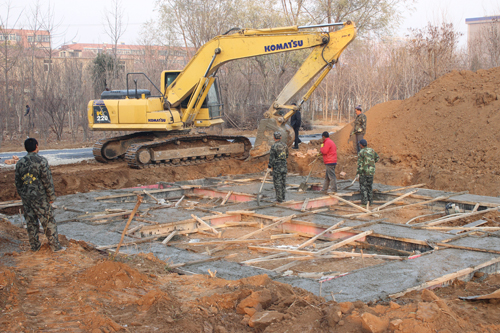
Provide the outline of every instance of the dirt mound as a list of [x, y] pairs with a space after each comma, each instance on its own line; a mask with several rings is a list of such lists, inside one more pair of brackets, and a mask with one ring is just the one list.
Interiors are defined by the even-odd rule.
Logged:
[[78, 276], [81, 282], [90, 284], [102, 291], [106, 291], [112, 289], [135, 288], [151, 283], [150, 279], [145, 275], [138, 272], [137, 270], [133, 269], [129, 266], [119, 262], [109, 261], [104, 261], [85, 270]]
[[[454, 71], [437, 79], [414, 96], [403, 101], [392, 101], [376, 105], [365, 113], [368, 118], [366, 140], [380, 155], [382, 159], [381, 164], [387, 167], [400, 168], [408, 168], [412, 170], [412, 182], [427, 182], [427, 187], [452, 190], [468, 190], [472, 193], [491, 195], [500, 195], [500, 183], [498, 167], [500, 160], [498, 143], [500, 136], [500, 67], [488, 70], [481, 70], [475, 73], [470, 71]], [[338, 146], [339, 155], [352, 155], [354, 151], [354, 143], [349, 135], [352, 130], [352, 123], [331, 137]]]
[[[69, 240], [67, 250], [61, 253], [46, 251], [9, 253], [15, 268], [5, 266], [5, 254], [0, 261], [0, 327], [7, 332], [48, 330], [75, 332], [115, 332], [120, 331], [147, 332], [211, 332], [215, 333], [238, 332], [335, 332], [388, 331], [411, 332], [491, 332], [500, 330], [500, 319], [498, 315], [498, 300], [467, 302], [458, 300], [458, 296], [471, 296], [491, 293], [500, 288], [500, 275], [479, 275], [469, 282], [460, 282], [434, 291], [414, 292], [392, 302], [365, 303], [361, 302], [335, 303], [330, 296], [318, 297], [304, 290], [271, 280], [266, 274], [232, 281], [201, 275], [182, 275], [167, 272], [163, 261], [154, 258], [151, 253], [134, 256], [118, 255], [113, 262], [98, 251], [73, 240]], [[4, 237], [12, 242], [16, 240], [16, 232], [10, 232]], [[2, 229], [15, 230], [14, 225]], [[19, 228], [18, 233], [25, 232]]]

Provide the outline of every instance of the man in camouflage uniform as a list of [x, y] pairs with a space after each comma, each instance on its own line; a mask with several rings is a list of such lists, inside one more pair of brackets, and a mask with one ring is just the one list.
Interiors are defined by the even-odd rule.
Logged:
[[379, 161], [379, 157], [377, 153], [371, 148], [367, 148], [367, 142], [364, 138], [359, 142], [361, 149], [358, 155], [358, 162], [357, 173], [359, 176], [360, 192], [362, 197], [361, 202], [364, 206], [368, 202], [373, 203], [373, 192], [372, 187], [373, 183], [373, 179], [375, 172], [375, 163]]
[[28, 154], [17, 162], [15, 173], [15, 185], [23, 203], [24, 212], [31, 249], [36, 252], [40, 249], [41, 245], [38, 235], [39, 231], [39, 221], [41, 224], [50, 246], [53, 251], [58, 251], [63, 249], [60, 244], [58, 238], [57, 226], [55, 222], [51, 204], [56, 200], [52, 176], [48, 163], [44, 157], [38, 155], [39, 148], [37, 140], [33, 138], [28, 138], [24, 144]]
[[364, 139], [364, 136], [366, 132], [366, 128], [367, 120], [366, 115], [362, 113], [362, 110], [360, 105], [359, 105], [355, 108], [356, 114], [356, 118], [354, 122], [354, 127], [353, 131], [350, 135], [355, 135], [355, 145], [357, 153], [359, 153], [361, 149], [359, 144], [360, 140]]
[[281, 203], [285, 200], [287, 167], [288, 149], [287, 145], [281, 141], [281, 133], [277, 131], [278, 132], [274, 132], [274, 138], [275, 142], [271, 148], [269, 161], [268, 168], [273, 170], [273, 181], [276, 193], [276, 198], [277, 202]]

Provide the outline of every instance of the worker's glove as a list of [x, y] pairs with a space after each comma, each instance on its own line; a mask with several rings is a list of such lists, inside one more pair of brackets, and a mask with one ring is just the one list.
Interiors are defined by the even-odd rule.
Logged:
[[362, 132], [362, 129], [358, 129], [358, 132]]
[[320, 146], [322, 149], [324, 147], [324, 143], [323, 142]]

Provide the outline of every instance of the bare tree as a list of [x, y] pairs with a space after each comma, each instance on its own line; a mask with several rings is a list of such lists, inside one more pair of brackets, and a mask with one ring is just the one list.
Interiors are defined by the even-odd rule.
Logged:
[[127, 28], [127, 24], [125, 21], [125, 17], [123, 5], [121, 0], [113, 0], [112, 2], [111, 9], [105, 11], [105, 31], [108, 36], [111, 40], [113, 44], [113, 60], [114, 58], [113, 74], [108, 83], [111, 86], [113, 86], [114, 82], [118, 77], [118, 73], [120, 69], [118, 57], [118, 44], [120, 39], [123, 35]]
[[[17, 64], [23, 49], [21, 41], [16, 34], [13, 34], [13, 29], [9, 29], [12, 4], [9, 2], [1, 6], [4, 16], [0, 16], [0, 58], [1, 56], [0, 66], [3, 76], [3, 93], [0, 99], [0, 118], [2, 121], [2, 125], [0, 125], [0, 144], [2, 143], [4, 130], [6, 130], [10, 127], [8, 119], [11, 118], [11, 113], [14, 101], [11, 98], [12, 94], [11, 93], [12, 88], [10, 80], [11, 74], [12, 71]], [[14, 28], [22, 14], [19, 14], [12, 25]]]

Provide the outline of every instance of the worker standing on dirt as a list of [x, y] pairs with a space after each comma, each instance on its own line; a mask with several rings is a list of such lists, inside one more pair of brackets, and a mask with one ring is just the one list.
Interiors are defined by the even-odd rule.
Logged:
[[273, 133], [275, 142], [270, 150], [270, 156], [269, 160], [268, 169], [272, 169], [273, 173], [273, 181], [275, 189], [276, 195], [276, 201], [280, 203], [285, 200], [287, 167], [288, 149], [286, 144], [280, 141], [281, 139], [281, 133], [277, 131]]
[[38, 155], [39, 149], [37, 140], [33, 138], [27, 138], [24, 143], [25, 148], [28, 154], [19, 160], [16, 165], [15, 176], [15, 183], [18, 193], [22, 200], [31, 250], [35, 252], [39, 250], [41, 246], [38, 235], [39, 231], [39, 222], [41, 223], [50, 246], [53, 251], [59, 251], [63, 249], [60, 244], [58, 238], [57, 226], [55, 222], [51, 204], [56, 200], [52, 176], [47, 159]]
[[320, 152], [323, 157], [323, 161], [326, 167], [326, 171], [325, 178], [322, 190], [323, 193], [328, 193], [329, 187], [333, 192], [337, 192], [337, 186], [335, 170], [337, 162], [337, 149], [335, 144], [329, 137], [329, 133], [326, 131], [322, 133], [322, 138], [323, 142], [321, 145]]
[[360, 140], [364, 139], [364, 136], [366, 132], [366, 128], [367, 120], [366, 115], [362, 113], [361, 105], [359, 105], [355, 108], [356, 114], [356, 118], [354, 122], [354, 127], [353, 131], [350, 135], [355, 135], [355, 140], [356, 152], [359, 153], [361, 149], [359, 143]]
[[[292, 116], [290, 119], [290, 124], [294, 131], [295, 135], [295, 137], [293, 149], [299, 149], [299, 143], [301, 143], [301, 141], [299, 137], [299, 130], [301, 126], [301, 114], [300, 110], [297, 110]], [[296, 106], [296, 103], [292, 103], [292, 105]]]
[[377, 153], [371, 148], [367, 148], [367, 142], [364, 138], [359, 142], [361, 149], [358, 155], [358, 162], [357, 173], [359, 176], [360, 192], [362, 197], [360, 202], [365, 206], [368, 202], [373, 205], [373, 190], [372, 188], [375, 171], [375, 163], [379, 161], [379, 157]]

